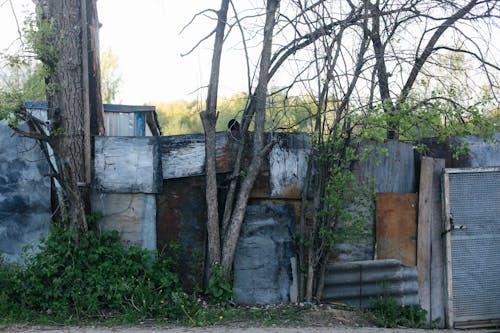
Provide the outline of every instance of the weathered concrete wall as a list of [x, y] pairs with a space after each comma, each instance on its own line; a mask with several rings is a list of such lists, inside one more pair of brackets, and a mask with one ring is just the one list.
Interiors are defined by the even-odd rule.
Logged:
[[[205, 139], [204, 134], [189, 134], [191, 135], [171, 136], [160, 137], [160, 142], [162, 157], [163, 179], [169, 179], [205, 175]], [[216, 142], [216, 150], [217, 172], [222, 173], [231, 171], [232, 161], [232, 148], [225, 132], [217, 133]]]
[[278, 141], [273, 147], [269, 155], [270, 184], [271, 194], [271, 198], [291, 198], [299, 199], [301, 195], [307, 170], [308, 157], [310, 150], [310, 136], [302, 134], [297, 135], [293, 135], [282, 133], [276, 133], [274, 139]]
[[[484, 141], [483, 137], [473, 136], [452, 139], [447, 142], [440, 142], [436, 139], [431, 139], [421, 140], [423, 144], [427, 145], [429, 149], [423, 155], [428, 157], [444, 159], [446, 168], [482, 167], [489, 167], [500, 166], [500, 133], [495, 133], [493, 140]], [[456, 158], [453, 154], [453, 152], [450, 146], [457, 146], [467, 144], [469, 150], [468, 153], [460, 155]], [[421, 158], [420, 154], [417, 154], [417, 161], [418, 162]], [[417, 163], [418, 172], [420, 167], [419, 163]]]
[[127, 246], [140, 246], [152, 250], [156, 250], [156, 199], [154, 194], [145, 194], [141, 193], [131, 194], [101, 193], [92, 193], [92, 207], [95, 212], [101, 212], [103, 217], [99, 224], [99, 228], [104, 231], [115, 230], [119, 232], [122, 243]]
[[162, 188], [161, 157], [157, 137], [95, 137], [95, 147], [94, 180], [93, 187], [96, 191], [104, 193], [160, 193]]
[[247, 210], [236, 252], [234, 264], [234, 280], [235, 302], [242, 304], [268, 304], [289, 302], [292, 293], [293, 280], [292, 262], [295, 256], [295, 234], [294, 211], [292, 205], [250, 205]]
[[0, 254], [7, 260], [11, 262], [20, 262], [22, 249], [26, 245], [32, 245], [36, 250], [41, 234], [47, 232], [50, 224], [51, 216], [50, 187], [49, 168], [38, 146], [34, 140], [23, 138], [15, 134], [4, 122], [0, 122]]
[[485, 142], [481, 137], [473, 136], [469, 136], [462, 138], [456, 140], [461, 143], [465, 143], [468, 145], [469, 151], [465, 159], [464, 167], [489, 167], [500, 166], [500, 133], [496, 133], [493, 141], [490, 140]]

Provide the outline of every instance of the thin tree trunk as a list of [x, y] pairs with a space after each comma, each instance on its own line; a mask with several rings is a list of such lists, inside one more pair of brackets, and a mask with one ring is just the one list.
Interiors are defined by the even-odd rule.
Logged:
[[206, 173], [206, 192], [207, 214], [208, 252], [209, 269], [216, 263], [220, 263], [221, 259], [221, 253], [219, 220], [217, 190], [216, 167], [216, 133], [218, 84], [220, 71], [220, 67], [229, 2], [229, 0], [222, 0], [221, 7], [217, 14], [218, 19], [214, 44], [214, 49], [212, 58], [211, 73], [206, 102], [206, 111], [200, 113], [205, 133]]
[[[378, 1], [371, 7], [372, 19], [372, 27], [371, 36], [376, 62], [376, 70], [379, 87], [380, 97], [383, 104], [384, 112], [390, 114], [394, 114], [394, 107], [390, 95], [388, 75], [385, 60], [385, 47], [381, 41], [380, 32], [380, 16], [379, 1]], [[390, 117], [387, 123], [387, 139], [397, 139], [397, 130], [398, 125], [397, 121], [393, 120]]]
[[272, 147], [272, 143], [267, 144], [264, 148], [264, 129], [266, 113], [265, 112], [268, 82], [269, 78], [269, 70], [271, 63], [271, 56], [273, 35], [273, 31], [275, 23], [275, 17], [280, 1], [278, 0], [267, 0], [266, 19], [264, 30], [264, 36], [259, 73], [259, 81], [255, 93], [255, 128], [253, 140], [253, 152], [252, 157], [247, 174], [244, 178], [237, 198], [228, 229], [227, 234], [224, 240], [222, 254], [222, 262], [224, 270], [224, 276], [228, 278], [232, 269], [233, 260], [240, 231], [247, 205], [249, 196], [261, 167], [262, 161]]
[[314, 197], [313, 198], [313, 214], [312, 223], [309, 236], [308, 252], [308, 256], [307, 277], [306, 284], [305, 299], [307, 302], [311, 302], [313, 298], [314, 288], [315, 274], [317, 262], [316, 253], [317, 239], [317, 235], [319, 223], [318, 219], [319, 219], [318, 213], [321, 208], [321, 201], [322, 189], [324, 186], [323, 182], [324, 174], [324, 167], [320, 166], [318, 172], [316, 176]]
[[299, 290], [298, 297], [300, 301], [304, 298], [305, 282], [305, 273], [303, 272], [303, 268], [305, 265], [305, 253], [306, 231], [306, 214], [308, 198], [309, 188], [309, 184], [311, 180], [312, 176], [312, 161], [313, 155], [312, 153], [313, 149], [311, 149], [307, 166], [306, 175], [304, 182], [304, 187], [301, 195], [300, 218], [299, 226], [298, 243], [299, 252], [298, 255], [299, 259], [298, 262], [299, 273], [298, 271], [298, 281]]
[[320, 262], [320, 269], [318, 273], [318, 279], [316, 291], [316, 298], [317, 302], [321, 302], [322, 296], [323, 291], [324, 289], [326, 270], [329, 258], [330, 251], [328, 250], [321, 259]]

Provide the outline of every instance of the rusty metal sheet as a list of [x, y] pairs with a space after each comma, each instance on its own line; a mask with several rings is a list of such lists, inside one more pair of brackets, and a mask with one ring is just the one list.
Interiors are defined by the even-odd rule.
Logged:
[[174, 242], [179, 245], [177, 253], [179, 260], [179, 277], [184, 288], [191, 291], [195, 286], [202, 287], [205, 256], [206, 240], [206, 212], [205, 189], [205, 176], [164, 180], [164, 191], [157, 196], [157, 247], [159, 252], [172, 254], [169, 245]]
[[270, 196], [270, 186], [269, 177], [270, 179], [269, 171], [262, 171], [258, 176], [250, 194], [250, 198], [269, 198]]
[[418, 206], [418, 193], [377, 193], [376, 214], [376, 259], [398, 259], [405, 265], [412, 266], [416, 265], [417, 216]]

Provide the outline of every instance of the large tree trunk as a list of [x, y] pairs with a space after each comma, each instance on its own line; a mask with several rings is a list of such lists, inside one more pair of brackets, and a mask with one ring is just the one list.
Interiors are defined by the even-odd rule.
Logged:
[[[37, 2], [41, 15], [40, 30], [47, 34], [46, 43], [51, 52], [44, 53], [43, 49], [38, 50], [38, 55], [49, 72], [47, 83], [48, 116], [51, 123], [51, 142], [58, 173], [56, 177], [62, 189], [64, 195], [67, 217], [76, 239], [80, 230], [86, 232], [88, 228], [86, 216], [90, 211], [89, 189], [91, 182], [91, 146], [90, 125], [91, 119], [90, 104], [92, 99], [95, 116], [96, 128], [103, 127], [102, 116], [100, 123], [97, 119], [102, 115], [99, 78], [94, 69], [99, 67], [96, 37], [97, 14], [94, 0], [50, 0]], [[92, 21], [92, 29], [89, 29], [89, 13]], [[89, 45], [92, 50], [89, 57]], [[52, 27], [48, 29], [48, 21]], [[104, 131], [96, 129], [96, 133]]]

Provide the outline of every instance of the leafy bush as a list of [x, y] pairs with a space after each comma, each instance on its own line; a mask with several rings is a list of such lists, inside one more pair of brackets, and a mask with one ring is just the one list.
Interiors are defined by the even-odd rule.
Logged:
[[391, 297], [384, 297], [380, 296], [380, 297], [370, 300], [370, 306], [374, 321], [377, 326], [389, 328], [399, 327], [416, 328], [422, 328], [428, 326], [426, 319], [426, 310], [422, 309], [420, 305], [399, 305], [395, 299]]
[[6, 321], [31, 321], [46, 317], [57, 322], [71, 322], [77, 320], [109, 318], [121, 317], [128, 322], [150, 317], [180, 320], [190, 317], [190, 313], [196, 312], [200, 307], [187, 296], [179, 287], [178, 278], [173, 269], [174, 263], [170, 258], [155, 258], [154, 253], [137, 247], [123, 248], [118, 239], [117, 231], [99, 233], [91, 232], [80, 236], [78, 247], [74, 242], [69, 231], [58, 227], [53, 227], [50, 236], [43, 241], [39, 253], [25, 258], [26, 265], [21, 267], [16, 265], [0, 266], [0, 316]]
[[219, 264], [215, 264], [212, 268], [212, 273], [210, 278], [205, 292], [209, 299], [212, 303], [223, 307], [227, 306], [231, 297], [233, 296], [233, 292], [232, 288], [231, 283], [223, 278], [223, 267]]

